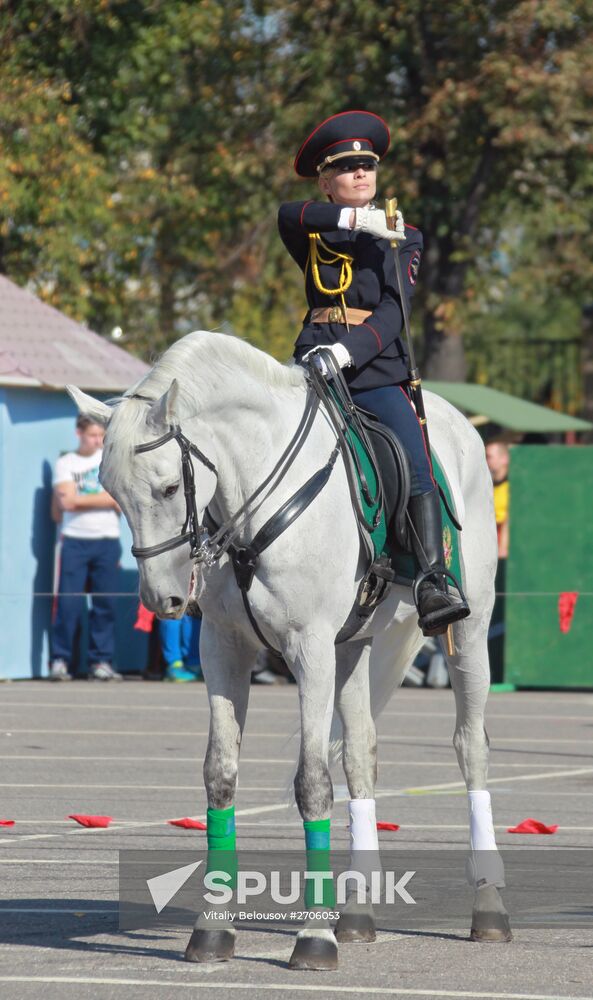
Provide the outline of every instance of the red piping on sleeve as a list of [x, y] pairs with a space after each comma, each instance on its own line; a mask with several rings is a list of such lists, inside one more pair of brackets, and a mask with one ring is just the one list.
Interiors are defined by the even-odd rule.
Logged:
[[383, 348], [380, 336], [374, 328], [369, 324], [369, 323], [365, 322], [359, 325], [363, 326], [367, 326], [372, 332], [377, 340], [379, 347], [380, 352]]
[[312, 204], [312, 200], [308, 200], [310, 201], [305, 202], [302, 209], [300, 219], [300, 225], [303, 226], [303, 218], [304, 212], [306, 208], [309, 204]]

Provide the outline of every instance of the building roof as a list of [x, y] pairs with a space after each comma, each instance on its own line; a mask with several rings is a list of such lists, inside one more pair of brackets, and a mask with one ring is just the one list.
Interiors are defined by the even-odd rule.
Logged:
[[144, 375], [150, 368], [144, 362], [45, 303], [31, 293], [15, 284], [0, 274], [0, 385], [33, 386], [60, 390], [67, 384], [74, 384], [86, 390], [105, 391], [123, 391]]
[[592, 423], [524, 400], [506, 393], [479, 384], [432, 381], [427, 381], [422, 384], [429, 390], [441, 396], [459, 409], [474, 416], [474, 423], [490, 421], [500, 426], [517, 432], [562, 433], [569, 431], [590, 431], [593, 427]]

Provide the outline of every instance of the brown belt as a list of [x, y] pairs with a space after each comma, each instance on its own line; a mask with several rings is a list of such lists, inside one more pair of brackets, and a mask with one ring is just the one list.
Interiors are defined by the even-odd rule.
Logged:
[[342, 324], [346, 323], [354, 325], [361, 324], [372, 314], [371, 312], [354, 308], [346, 308], [346, 316], [344, 319], [344, 311], [341, 306], [337, 306], [330, 308], [316, 308], [311, 311], [310, 321], [314, 323], [338, 323]]

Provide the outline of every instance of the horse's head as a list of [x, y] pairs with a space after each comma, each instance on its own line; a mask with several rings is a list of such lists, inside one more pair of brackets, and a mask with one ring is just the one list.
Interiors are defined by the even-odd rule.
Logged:
[[[194, 480], [195, 514], [200, 525], [206, 508], [214, 495], [217, 481], [216, 474], [205, 455], [200, 459], [187, 449], [188, 441], [180, 432], [176, 437], [172, 431], [179, 428], [178, 384], [175, 379], [160, 399], [150, 403], [135, 397], [125, 397], [113, 407], [90, 396], [73, 386], [66, 387], [78, 408], [106, 427], [103, 456], [100, 469], [100, 482], [119, 504], [131, 529], [140, 575], [140, 594], [143, 604], [161, 617], [180, 618], [186, 610], [192, 587], [192, 561], [190, 538], [177, 545], [181, 534], [197, 527], [188, 516], [192, 511], [190, 482]], [[199, 445], [188, 428], [197, 421], [185, 418], [185, 430], [194, 445]], [[203, 428], [200, 437], [208, 452], [212, 452], [212, 440], [204, 437]]]

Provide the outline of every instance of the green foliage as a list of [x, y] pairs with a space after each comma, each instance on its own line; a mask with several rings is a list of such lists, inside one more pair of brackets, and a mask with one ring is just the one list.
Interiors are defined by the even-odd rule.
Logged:
[[116, 323], [125, 329], [128, 345], [150, 355], [190, 328], [225, 325], [282, 358], [288, 357], [304, 311], [301, 278], [276, 234], [275, 217], [279, 201], [316, 195], [314, 187], [295, 178], [291, 161], [305, 134], [324, 116], [352, 107], [366, 107], [385, 117], [393, 130], [393, 151], [380, 169], [381, 196], [395, 191], [407, 219], [423, 230], [426, 247], [413, 325], [423, 341], [426, 373], [438, 378], [463, 376], [462, 336], [471, 335], [470, 365], [475, 369], [476, 337], [524, 336], [529, 329], [574, 335], [580, 309], [591, 292], [591, 104], [593, 93], [592, 0], [402, 0], [397, 5], [371, 0], [356, 9], [346, 0], [185, 0], [6, 0], [0, 11], [4, 58], [0, 73], [0, 268], [103, 333]]

